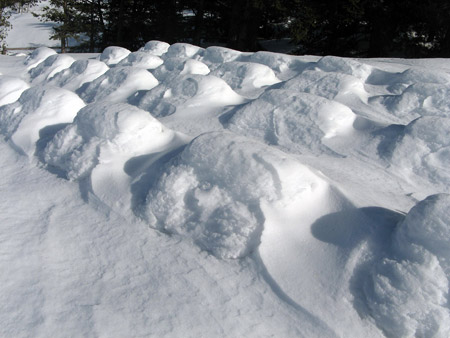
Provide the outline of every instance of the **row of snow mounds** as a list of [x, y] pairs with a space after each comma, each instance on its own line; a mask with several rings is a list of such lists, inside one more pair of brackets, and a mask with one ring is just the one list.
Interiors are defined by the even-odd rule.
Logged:
[[77, 113], [85, 104], [77, 95], [70, 91], [56, 87], [46, 86], [34, 86], [24, 91], [18, 100], [14, 102], [0, 107], [0, 129], [4, 135], [12, 141], [14, 145], [24, 153], [32, 157], [36, 150], [36, 143], [41, 137], [44, 132], [46, 127], [58, 125], [72, 122]]
[[322, 195], [323, 191], [332, 189], [325, 178], [282, 152], [258, 142], [227, 132], [213, 132], [200, 135], [187, 145], [185, 149], [171, 160], [163, 173], [149, 191], [147, 198], [146, 216], [149, 223], [166, 232], [179, 234], [190, 238], [202, 248], [221, 258], [236, 258], [246, 256], [258, 247], [264, 227], [265, 214], [262, 209], [269, 208], [275, 213], [287, 208], [296, 209], [301, 208], [310, 200]]
[[420, 202], [407, 214], [405, 218], [397, 227], [393, 235], [391, 246], [391, 254], [372, 265], [365, 277], [363, 288], [366, 303], [372, 317], [388, 337], [450, 337], [450, 311], [448, 305], [450, 274], [450, 195], [444, 194], [440, 194], [431, 196]]
[[[157, 157], [186, 143], [188, 138], [165, 127], [147, 112], [130, 105], [122, 103], [101, 102], [91, 104], [80, 110], [73, 121], [55, 135], [43, 151], [45, 163], [58, 169], [70, 180], [81, 180], [87, 176], [92, 187], [87, 187], [97, 197], [112, 208], [131, 209], [131, 186], [133, 178], [139, 175], [141, 170], [150, 165]], [[127, 162], [134, 158], [138, 158], [145, 155], [147, 160], [136, 161], [136, 167]]]

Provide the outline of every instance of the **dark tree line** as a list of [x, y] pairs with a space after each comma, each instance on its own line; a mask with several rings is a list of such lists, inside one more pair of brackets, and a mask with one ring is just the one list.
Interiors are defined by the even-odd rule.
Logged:
[[67, 37], [80, 38], [83, 50], [98, 51], [110, 45], [119, 45], [135, 51], [147, 41], [156, 39], [168, 42], [187, 42], [203, 46], [217, 44], [245, 51], [254, 51], [262, 48], [260, 44], [262, 40], [286, 38], [291, 40], [295, 52], [322, 55], [361, 56], [450, 57], [450, 1], [446, 0], [52, 0], [41, 19], [59, 22], [53, 37], [62, 41], [62, 47], [66, 46]]

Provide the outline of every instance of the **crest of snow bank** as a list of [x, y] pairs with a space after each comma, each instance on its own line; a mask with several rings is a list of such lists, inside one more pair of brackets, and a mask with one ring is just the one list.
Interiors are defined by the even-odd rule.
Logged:
[[221, 79], [211, 75], [193, 75], [181, 75], [170, 79], [166, 79], [162, 84], [145, 94], [141, 99], [139, 103], [139, 107], [148, 111], [157, 117], [167, 116], [176, 112], [187, 111], [192, 111], [211, 110], [215, 108], [239, 104], [245, 102], [245, 98], [234, 92], [226, 82]]
[[49, 126], [72, 122], [79, 109], [85, 106], [84, 102], [73, 92], [59, 88], [49, 86], [45, 87], [33, 87], [24, 91], [17, 102], [0, 107], [0, 127], [3, 134], [10, 138], [12, 142], [28, 155], [34, 154], [37, 142], [40, 137], [40, 131], [44, 128]]
[[225, 132], [206, 133], [193, 140], [173, 161], [150, 191], [147, 198], [147, 217], [150, 223], [160, 229], [192, 238], [198, 245], [219, 257], [234, 258], [245, 256], [258, 246], [264, 222], [264, 215], [261, 210], [261, 203], [268, 203], [276, 208], [290, 206], [313, 194], [315, 190], [328, 184], [312, 171], [283, 153], [257, 142]]
[[392, 245], [392, 254], [374, 265], [364, 285], [364, 292], [371, 315], [388, 336], [397, 337], [448, 337], [450, 332], [450, 311], [448, 307], [448, 297], [450, 273], [450, 195], [441, 194], [431, 196], [416, 205], [399, 225], [394, 234]]
[[332, 153], [325, 144], [326, 139], [350, 132], [356, 117], [348, 106], [313, 95], [289, 90], [281, 90], [276, 89], [266, 91], [257, 99], [238, 109], [228, 123], [228, 129], [243, 135], [250, 135], [271, 145], [279, 145], [293, 152], [312, 152], [316, 154], [325, 153]]
[[50, 56], [56, 54], [56, 52], [52, 49], [45, 47], [40, 47], [35, 50], [26, 58], [24, 63], [26, 66], [27, 70], [30, 70], [34, 68]]
[[104, 74], [93, 81], [80, 88], [77, 92], [84, 101], [88, 103], [101, 101], [118, 102], [126, 102], [128, 98], [140, 90], [149, 90], [156, 86], [158, 82], [154, 76], [145, 69], [130, 67], [116, 67], [109, 70]]
[[0, 106], [11, 103], [15, 102], [25, 90], [29, 88], [29, 85], [24, 81], [18, 78], [10, 76], [6, 76], [0, 75]]
[[75, 91], [81, 87], [85, 83], [91, 82], [109, 70], [109, 67], [104, 63], [100, 61], [96, 60], [78, 60], [73, 62], [70, 67], [63, 70], [58, 73], [52, 78], [48, 81], [48, 85], [49, 84], [70, 90]]
[[117, 64], [122, 60], [126, 58], [126, 57], [132, 52], [127, 49], [122, 47], [111, 46], [104, 49], [99, 58], [104, 63], [109, 66], [113, 66]]
[[425, 178], [443, 191], [450, 186], [450, 141], [448, 135], [450, 135], [450, 118], [446, 117], [424, 116], [408, 124], [402, 133], [396, 143], [391, 146], [392, 152], [391, 161], [396, 171], [414, 181], [413, 174], [418, 177]]
[[46, 58], [45, 60], [29, 71], [32, 85], [38, 85], [45, 82], [49, 80], [59, 72], [70, 67], [72, 63], [76, 60], [70, 56], [64, 54], [60, 55], [52, 55]]
[[57, 167], [64, 171], [69, 179], [78, 179], [90, 174], [93, 168], [102, 164], [108, 165], [117, 160], [123, 162], [132, 157], [162, 150], [175, 137], [175, 133], [165, 127], [148, 113], [128, 104], [120, 103], [101, 102], [99, 103], [91, 104], [80, 110], [74, 121], [64, 129], [57, 133], [54, 138], [47, 146], [45, 150], [45, 161], [49, 164]]

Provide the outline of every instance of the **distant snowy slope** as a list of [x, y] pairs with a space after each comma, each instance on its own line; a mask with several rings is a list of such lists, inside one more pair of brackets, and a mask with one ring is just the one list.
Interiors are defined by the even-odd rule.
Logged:
[[43, 46], [52, 47], [59, 47], [59, 41], [50, 39], [50, 37], [54, 23], [46, 23], [42, 22], [37, 18], [32, 15], [32, 12], [39, 14], [44, 6], [48, 5], [48, 1], [43, 1], [32, 7], [27, 12], [19, 13], [12, 13], [10, 20], [12, 27], [7, 36], [6, 41], [7, 48], [18, 48], [39, 47]]
[[450, 73], [449, 60], [356, 59], [335, 57], [295, 56], [264, 52], [244, 53], [221, 47], [202, 48], [184, 43], [149, 42], [137, 52], [110, 46], [100, 55], [59, 55], [49, 48], [39, 48], [26, 57], [0, 56], [0, 152], [0, 262], [0, 282], [0, 336], [54, 336], [64, 331], [68, 336], [263, 337], [449, 337], [450, 235]]

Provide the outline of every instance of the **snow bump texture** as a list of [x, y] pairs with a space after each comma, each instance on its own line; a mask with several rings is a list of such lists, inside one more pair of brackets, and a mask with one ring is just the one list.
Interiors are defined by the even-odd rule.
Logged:
[[450, 130], [450, 68], [430, 69], [414, 61], [361, 60], [335, 57], [292, 56], [267, 52], [245, 53], [221, 47], [202, 48], [185, 43], [169, 44], [157, 41], [150, 41], [136, 53], [120, 47], [107, 47], [97, 59], [76, 60], [46, 48], [36, 49], [21, 65], [27, 72], [23, 79], [0, 74], [0, 131], [12, 147], [50, 171], [78, 183], [85, 201], [129, 217], [137, 217], [161, 233], [168, 234], [220, 259], [252, 260], [258, 267], [256, 273], [269, 284], [271, 291], [298, 314], [305, 312], [315, 325], [336, 336], [445, 337], [450, 336], [450, 318], [448, 301], [450, 258], [450, 147], [448, 137]]

